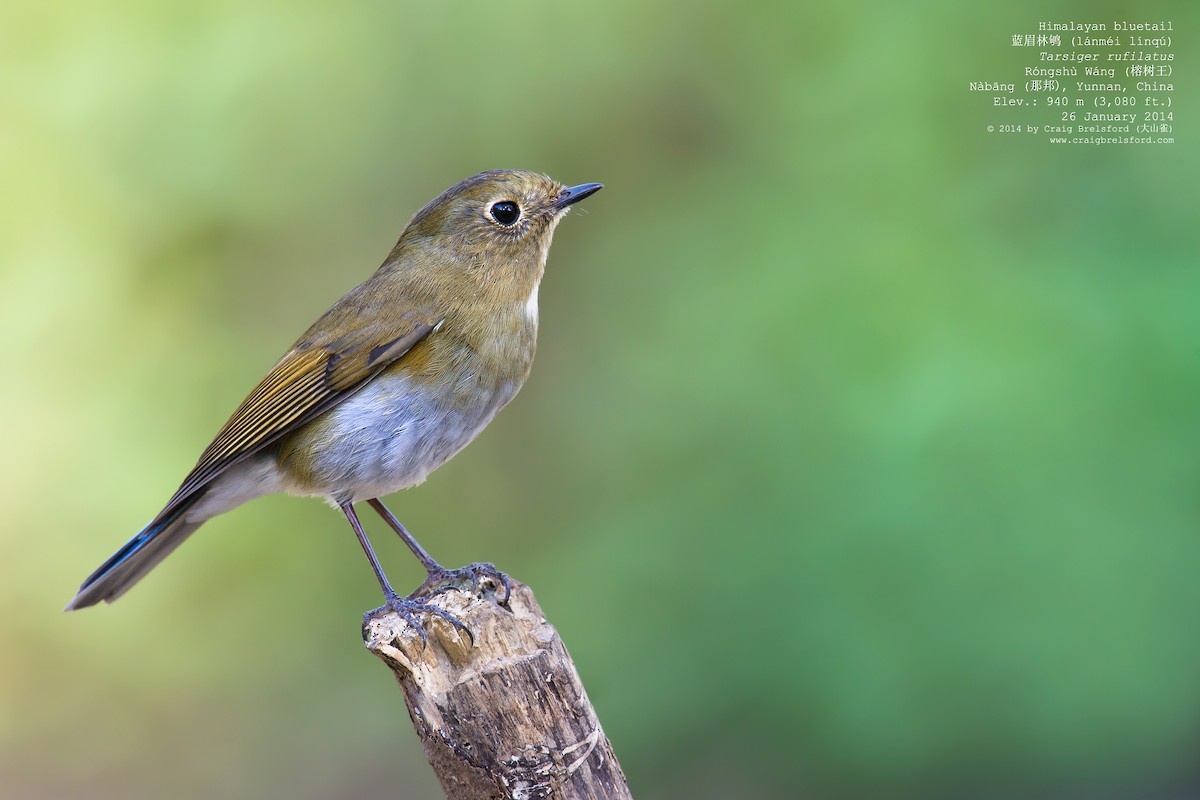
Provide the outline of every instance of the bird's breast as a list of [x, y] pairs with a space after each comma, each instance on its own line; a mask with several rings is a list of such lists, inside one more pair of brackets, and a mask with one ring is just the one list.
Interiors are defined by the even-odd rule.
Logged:
[[442, 328], [436, 331], [337, 406], [286, 437], [278, 450], [279, 467], [287, 490], [296, 494], [324, 495], [336, 501], [365, 500], [417, 484], [473, 440], [503, 406], [515, 396], [528, 375], [535, 349], [536, 322], [473, 337]]

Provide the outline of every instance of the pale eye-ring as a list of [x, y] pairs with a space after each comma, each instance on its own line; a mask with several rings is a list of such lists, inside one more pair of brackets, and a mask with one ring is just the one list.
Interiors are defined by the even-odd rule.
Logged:
[[517, 203], [508, 200], [498, 202], [492, 205], [490, 209], [490, 213], [493, 219], [501, 225], [506, 227], [511, 226], [516, 223], [520, 216], [520, 209]]

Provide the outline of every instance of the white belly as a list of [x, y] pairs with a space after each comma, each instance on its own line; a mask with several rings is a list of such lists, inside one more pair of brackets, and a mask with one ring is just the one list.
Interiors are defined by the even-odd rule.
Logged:
[[398, 376], [375, 380], [330, 411], [322, 427], [321, 446], [310, 449], [311, 471], [317, 478], [315, 486], [295, 487], [285, 485], [285, 490], [296, 494], [323, 495], [339, 502], [347, 499], [357, 502], [385, 495], [423, 482], [429, 473], [443, 464], [473, 440], [518, 390], [515, 386], [492, 397], [488, 403], [472, 412], [455, 410], [446, 402], [434, 402], [426, 394], [413, 391], [407, 377]]

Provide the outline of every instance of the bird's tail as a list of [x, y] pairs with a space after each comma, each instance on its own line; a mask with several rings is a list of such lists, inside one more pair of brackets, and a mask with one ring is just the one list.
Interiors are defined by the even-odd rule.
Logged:
[[74, 610], [94, 605], [102, 601], [112, 602], [123, 594], [184, 541], [202, 522], [186, 520], [185, 512], [191, 502], [182, 507], [175, 509], [165, 518], [155, 520], [135, 536], [85, 580], [78, 593], [64, 610]]

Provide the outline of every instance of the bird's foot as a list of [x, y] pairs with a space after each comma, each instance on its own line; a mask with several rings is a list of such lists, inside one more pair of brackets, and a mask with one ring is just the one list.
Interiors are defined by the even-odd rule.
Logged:
[[511, 591], [510, 578], [490, 563], [475, 563], [456, 569], [441, 568], [430, 571], [428, 577], [414, 593], [410, 595], [410, 599], [434, 597], [452, 589], [456, 589], [469, 592], [478, 590], [491, 591], [495, 594], [497, 589], [503, 588], [502, 595], [495, 600], [501, 606], [507, 604]]
[[369, 620], [379, 614], [393, 611], [403, 618], [421, 635], [422, 649], [427, 648], [428, 641], [424, 625], [417, 615], [424, 614], [439, 617], [455, 629], [464, 633], [474, 645], [474, 635], [467, 625], [454, 615], [436, 606], [417, 598], [416, 593], [409, 597], [402, 597], [390, 591], [386, 596], [386, 605], [364, 614], [364, 629]]

